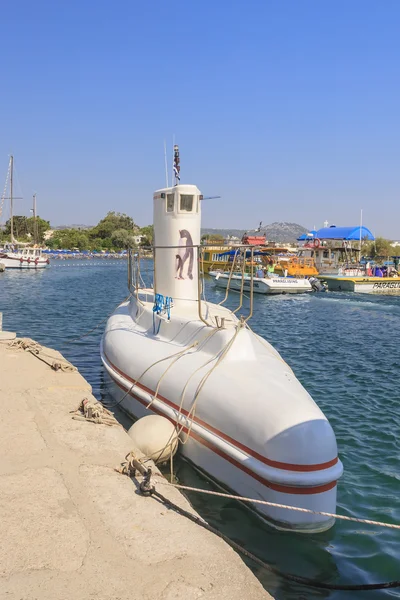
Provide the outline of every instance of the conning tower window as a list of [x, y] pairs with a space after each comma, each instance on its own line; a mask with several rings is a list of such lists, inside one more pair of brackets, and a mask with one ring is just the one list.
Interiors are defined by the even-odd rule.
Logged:
[[175, 194], [173, 193], [169, 194], [167, 194], [167, 202], [166, 204], [167, 208], [167, 212], [174, 212], [174, 200]]
[[182, 194], [180, 196], [180, 211], [185, 212], [192, 212], [193, 208], [193, 201], [194, 195]]

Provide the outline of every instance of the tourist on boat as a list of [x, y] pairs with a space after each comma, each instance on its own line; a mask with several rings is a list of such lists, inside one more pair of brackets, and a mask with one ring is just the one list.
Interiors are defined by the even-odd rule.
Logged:
[[262, 267], [260, 266], [256, 272], [256, 277], [259, 278], [264, 278], [264, 271]]
[[375, 268], [374, 276], [377, 277], [383, 277], [383, 273], [380, 267], [378, 266], [376, 267]]

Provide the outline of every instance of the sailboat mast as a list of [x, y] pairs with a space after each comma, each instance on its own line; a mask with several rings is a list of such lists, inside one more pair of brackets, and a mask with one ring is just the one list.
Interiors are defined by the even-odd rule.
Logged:
[[13, 155], [11, 155], [10, 158], [10, 220], [11, 238], [11, 242], [12, 244], [14, 239], [13, 218]]
[[34, 193], [33, 196], [33, 207], [34, 227], [34, 244], [38, 243], [37, 242], [38, 233], [37, 230], [37, 224], [36, 205], [36, 193]]

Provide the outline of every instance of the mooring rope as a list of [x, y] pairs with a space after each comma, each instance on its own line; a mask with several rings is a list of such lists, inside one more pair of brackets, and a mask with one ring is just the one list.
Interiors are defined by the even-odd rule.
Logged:
[[284, 572], [261, 559], [208, 523], [199, 517], [180, 507], [154, 489], [144, 490], [145, 495], [149, 495], [154, 497], [161, 501], [166, 506], [204, 528], [222, 539], [234, 549], [251, 560], [259, 566], [280, 577], [286, 580], [294, 582], [304, 586], [320, 589], [333, 590], [360, 591], [367, 591], [400, 587], [400, 580], [370, 584], [342, 584], [326, 583], [313, 579]]
[[305, 513], [330, 517], [341, 520], [348, 521], [400, 530], [400, 525], [372, 520], [353, 517], [321, 511], [317, 511], [309, 509], [282, 504], [246, 497], [225, 493], [202, 489], [184, 485], [171, 483], [166, 481], [158, 481], [157, 483], [161, 485], [165, 485], [188, 491], [211, 495], [248, 503], [253, 503]]
[[[129, 456], [130, 460], [119, 467], [117, 471], [130, 477], [131, 478], [136, 476], [136, 470], [144, 477], [139, 486], [141, 493], [145, 496], [152, 496], [161, 501], [164, 505], [209, 531], [222, 539], [234, 549], [251, 560], [259, 566], [282, 578], [305, 586], [319, 589], [334, 590], [359, 591], [367, 591], [400, 587], [400, 580], [368, 584], [342, 584], [326, 583], [313, 579], [284, 572], [261, 559], [208, 523], [202, 518], [182, 508], [158, 492], [152, 480], [152, 470], [143, 465], [140, 459], [138, 459], [132, 453]], [[157, 480], [156, 485], [160, 484], [198, 492], [204, 492], [219, 496], [244, 500], [245, 499], [237, 496], [215, 492], [207, 491], [197, 488], [164, 482]], [[386, 527], [388, 524], [378, 522], [374, 522], [349, 518], [358, 522], [371, 523]], [[292, 507], [280, 506], [291, 509]], [[253, 499], [247, 499], [253, 502]], [[277, 506], [276, 504], [268, 503]]]

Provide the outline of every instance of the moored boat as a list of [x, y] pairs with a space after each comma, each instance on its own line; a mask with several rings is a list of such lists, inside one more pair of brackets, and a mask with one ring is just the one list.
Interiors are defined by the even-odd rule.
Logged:
[[393, 294], [400, 295], [400, 277], [388, 277], [350, 276], [324, 276], [320, 278], [327, 284], [329, 291], [337, 291], [361, 293], [382, 294]]
[[6, 244], [0, 252], [0, 262], [3, 263], [6, 269], [42, 269], [47, 267], [49, 263], [49, 259], [42, 254], [42, 249], [38, 247], [27, 247], [26, 245], [12, 244]]
[[[140, 288], [140, 257], [131, 254], [128, 267], [131, 298], [119, 306], [109, 319], [101, 343], [100, 352], [111, 393], [122, 409], [136, 419], [155, 412], [175, 424], [180, 434], [182, 455], [223, 485], [246, 497], [333, 514], [336, 510], [336, 488], [343, 469], [337, 454], [336, 439], [328, 420], [275, 349], [250, 329], [247, 322], [251, 315], [238, 317], [228, 308], [204, 300], [200, 274], [200, 231], [201, 195], [197, 186], [177, 183], [174, 187], [159, 190], [154, 193], [154, 282], [151, 288]], [[311, 532], [326, 530], [333, 525], [334, 519], [323, 515], [298, 512], [279, 507], [254, 504], [254, 508], [265, 518], [279, 528]], [[254, 290], [250, 288], [250, 302], [252, 306]]]
[[[6, 269], [41, 269], [45, 268], [49, 265], [49, 261], [48, 257], [43, 256], [43, 249], [36, 244], [36, 193], [33, 197], [33, 213], [35, 225], [35, 235], [33, 240], [33, 244], [27, 243], [20, 243], [14, 238], [13, 191], [13, 177], [14, 159], [11, 155], [10, 158], [5, 189], [7, 189], [8, 177], [10, 180], [10, 226], [11, 230], [10, 235], [11, 242], [4, 245], [0, 250], [0, 260], [4, 265]], [[1, 200], [0, 214], [5, 197], [5, 193]]]
[[223, 273], [216, 271], [210, 271], [209, 274], [213, 279], [215, 284], [219, 287], [226, 289], [227, 288], [237, 291], [253, 289], [254, 293], [266, 294], [304, 293], [313, 291], [312, 285], [308, 279], [302, 278], [285, 277], [276, 275], [271, 277], [253, 277], [249, 274], [227, 273]]

